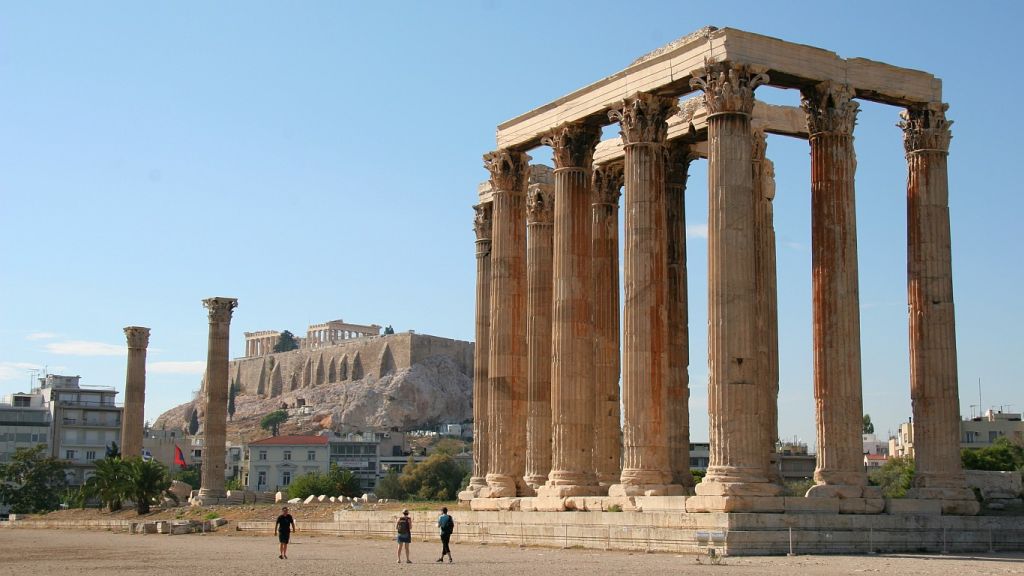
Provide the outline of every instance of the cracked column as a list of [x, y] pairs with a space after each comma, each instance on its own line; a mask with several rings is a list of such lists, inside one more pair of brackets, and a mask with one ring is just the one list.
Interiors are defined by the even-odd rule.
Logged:
[[204, 440], [203, 457], [201, 472], [201, 486], [198, 496], [198, 503], [202, 505], [215, 503], [226, 496], [225, 485], [226, 424], [227, 416], [229, 341], [230, 323], [233, 309], [237, 307], [237, 299], [216, 297], [203, 300], [203, 305], [208, 309], [209, 321], [208, 354], [207, 358], [205, 396], [206, 402], [203, 431]]
[[[853, 133], [859, 105], [853, 101], [853, 89], [846, 85], [825, 82], [802, 92], [801, 106], [807, 115], [811, 162], [814, 376], [817, 434], [817, 465], [814, 476], [817, 485], [808, 490], [807, 497], [840, 498], [840, 512], [880, 512], [883, 506], [879, 489], [868, 487], [863, 464], [861, 362], [855, 191], [856, 162]], [[864, 497], [871, 499], [866, 510]]]
[[553, 248], [553, 219], [554, 197], [551, 184], [529, 184], [526, 201], [528, 239], [527, 256], [527, 343], [528, 349], [527, 372], [527, 437], [525, 482], [534, 492], [547, 481], [551, 469], [552, 443], [551, 381], [552, 369], [552, 303], [553, 281], [552, 270]]
[[685, 196], [689, 165], [699, 157], [689, 142], [676, 140], [667, 146], [667, 179], [666, 194], [667, 256], [668, 278], [667, 283], [668, 359], [666, 419], [668, 432], [668, 448], [671, 483], [683, 486], [689, 492], [693, 485], [693, 478], [690, 472], [690, 456], [689, 451], [690, 437], [688, 403], [689, 399], [689, 387], [688, 368], [689, 363], [688, 314], [688, 289], [686, 259]]
[[526, 433], [526, 246], [525, 201], [529, 156], [522, 152], [503, 149], [484, 155], [484, 164], [489, 171], [493, 198], [491, 260], [490, 328], [488, 374], [488, 426], [489, 442], [486, 495], [482, 490], [480, 496], [499, 497], [513, 497], [517, 495], [517, 487], [524, 488]]
[[609, 487], [609, 496], [679, 495], [684, 493], [683, 486], [671, 484], [668, 456], [668, 429], [666, 424], [668, 323], [667, 310], [668, 288], [665, 157], [667, 118], [677, 111], [677, 99], [639, 93], [622, 103], [621, 108], [610, 112], [611, 119], [619, 121], [625, 154], [625, 242], [624, 265], [625, 294], [623, 344], [623, 467], [619, 483]]
[[620, 401], [619, 385], [620, 369], [620, 328], [618, 204], [624, 179], [623, 163], [619, 161], [596, 167], [593, 174], [592, 233], [592, 268], [594, 303], [594, 375], [595, 397], [594, 444], [594, 467], [602, 492], [619, 480], [621, 472]]
[[722, 63], [708, 65], [703, 78], [694, 78], [690, 84], [704, 91], [704, 102], [708, 112], [708, 137], [709, 221], [708, 225], [709, 261], [709, 383], [710, 463], [706, 477], [694, 490], [700, 497], [686, 501], [688, 511], [754, 510], [780, 511], [782, 498], [757, 498], [779, 496], [781, 489], [766, 478], [764, 429], [760, 417], [764, 381], [757, 362], [754, 197], [753, 189], [751, 114], [755, 87], [768, 79], [762, 74], [755, 74], [746, 68]]
[[952, 276], [947, 163], [952, 121], [946, 120], [947, 104], [933, 103], [909, 109], [901, 114], [908, 171], [907, 199], [908, 225], [908, 289], [910, 336], [910, 372], [914, 427], [915, 477], [906, 497], [941, 500], [943, 514], [978, 514], [979, 505], [968, 488], [961, 468], [958, 382]]
[[473, 378], [473, 472], [467, 490], [460, 494], [460, 500], [467, 500], [479, 495], [481, 489], [487, 486], [486, 477], [488, 466], [489, 443], [488, 424], [488, 371], [490, 312], [491, 262], [492, 206], [490, 202], [474, 206], [474, 224], [477, 270], [475, 322], [474, 369]]
[[537, 491], [539, 496], [556, 497], [595, 495], [600, 491], [594, 469], [593, 456], [595, 406], [594, 389], [594, 340], [591, 245], [592, 241], [591, 176], [594, 150], [601, 137], [601, 126], [586, 121], [558, 126], [543, 139], [544, 144], [551, 146], [555, 165], [554, 177], [553, 281], [551, 375], [552, 447], [551, 468], [546, 484]]
[[770, 481], [779, 484], [784, 483], [778, 467], [779, 456], [776, 452], [776, 444], [778, 437], [778, 401], [779, 379], [776, 248], [776, 242], [773, 221], [773, 201], [775, 193], [774, 164], [765, 157], [767, 142], [764, 130], [755, 130], [753, 134], [753, 154], [755, 250], [756, 308], [757, 351], [759, 367], [764, 379], [761, 411], [764, 430], [766, 475]]
[[125, 394], [120, 451], [123, 459], [141, 457], [143, 439], [146, 372], [146, 359], [150, 328], [131, 326], [124, 328], [128, 347]]

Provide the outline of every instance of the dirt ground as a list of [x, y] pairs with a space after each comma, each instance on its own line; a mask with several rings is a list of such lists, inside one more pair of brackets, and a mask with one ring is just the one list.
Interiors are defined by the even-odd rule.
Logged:
[[289, 560], [279, 560], [276, 537], [243, 535], [232, 531], [203, 535], [129, 535], [110, 532], [0, 528], [0, 575], [49, 576], [54, 574], [117, 575], [145, 574], [167, 576], [225, 573], [249, 576], [300, 574], [304, 576], [341, 575], [433, 574], [505, 576], [556, 574], [564, 576], [692, 574], [785, 576], [863, 574], [911, 576], [961, 574], [973, 576], [1024, 574], [1024, 554], [989, 554], [973, 556], [885, 556], [821, 556], [725, 558], [724, 565], [710, 566], [705, 558], [700, 564], [694, 556], [473, 545], [460, 544], [454, 547], [455, 564], [436, 564], [437, 544], [414, 541], [411, 548], [412, 564], [395, 563], [396, 545], [388, 541], [294, 534], [289, 549]]

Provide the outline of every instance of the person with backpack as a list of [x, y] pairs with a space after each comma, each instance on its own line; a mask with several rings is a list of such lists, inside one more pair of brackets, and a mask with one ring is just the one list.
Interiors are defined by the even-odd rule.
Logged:
[[409, 512], [407, 509], [403, 511], [396, 524], [396, 529], [397, 535], [396, 539], [398, 543], [398, 563], [402, 562], [401, 558], [404, 545], [406, 559], [406, 563], [411, 563], [409, 556], [409, 548], [411, 541], [411, 535], [412, 521], [409, 516]]
[[444, 556], [448, 554], [449, 563], [453, 562], [449, 544], [451, 536], [454, 530], [455, 524], [453, 518], [448, 513], [447, 507], [443, 507], [437, 523], [440, 530], [440, 538], [443, 546], [441, 556], [436, 562], [440, 563], [444, 561]]

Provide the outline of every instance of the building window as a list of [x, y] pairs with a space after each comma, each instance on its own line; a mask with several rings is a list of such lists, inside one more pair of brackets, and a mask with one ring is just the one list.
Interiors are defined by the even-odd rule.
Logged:
[[75, 457], [75, 450], [66, 450], [66, 453], [65, 458], [69, 460], [73, 460]]
[[266, 485], [266, 471], [259, 471], [258, 474], [258, 488], [265, 487]]
[[316, 452], [311, 450], [307, 452], [307, 460], [310, 461], [315, 461], [316, 459]]
[[258, 459], [262, 461], [268, 460], [267, 459], [267, 451], [265, 450], [260, 450], [258, 454]]
[[291, 460], [291, 451], [289, 450], [285, 450], [283, 454], [283, 460], [287, 461]]
[[96, 460], [96, 452], [94, 451], [87, 451], [86, 454], [86, 460], [91, 461]]
[[989, 443], [994, 443], [997, 438], [998, 438], [999, 434], [997, 431], [989, 431]]
[[290, 484], [291, 480], [291, 472], [289, 471], [284, 471], [286, 472], [282, 472], [282, 484], [283, 486], [287, 486]]

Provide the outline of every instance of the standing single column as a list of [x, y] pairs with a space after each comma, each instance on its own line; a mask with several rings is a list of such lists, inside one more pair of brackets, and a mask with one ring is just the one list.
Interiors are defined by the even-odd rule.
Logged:
[[[704, 102], [708, 112], [709, 246], [709, 336], [709, 385], [710, 463], [706, 477], [694, 489], [699, 496], [777, 496], [781, 490], [779, 486], [769, 483], [765, 473], [763, 425], [760, 421], [760, 401], [764, 384], [758, 367], [755, 338], [756, 288], [754, 260], [754, 196], [751, 164], [752, 140], [750, 119], [756, 86], [768, 79], [762, 74], [755, 75], [745, 68], [722, 63], [708, 65], [705, 77], [692, 79], [691, 84], [704, 90]], [[734, 506], [726, 500], [707, 499], [707, 509], [719, 510]], [[754, 499], [737, 500], [735, 505], [759, 506]]]
[[[855, 175], [856, 163], [853, 134], [858, 108], [849, 86], [825, 82], [803, 92], [801, 105], [807, 115], [811, 160], [812, 262], [813, 280], [814, 389], [817, 430], [817, 465], [814, 477], [817, 484], [808, 491], [808, 497], [863, 498], [867, 481], [863, 463], [859, 299], [855, 199]], [[880, 496], [876, 490], [870, 490], [872, 498]], [[855, 507], [850, 511], [864, 512]]]
[[624, 265], [625, 291], [623, 345], [623, 467], [619, 483], [609, 487], [609, 496], [662, 495], [678, 495], [683, 493], [682, 486], [671, 484], [666, 417], [668, 357], [666, 352], [668, 333], [667, 305], [668, 291], [665, 159], [664, 147], [667, 133], [667, 118], [678, 110], [676, 99], [638, 93], [609, 114], [613, 120], [619, 120], [625, 152], [625, 242]]
[[947, 164], [951, 122], [944, 117], [949, 105], [935, 103], [904, 111], [901, 122], [908, 165], [908, 282], [911, 396], [913, 408], [915, 475], [908, 497], [942, 500], [943, 513], [972, 515], [979, 511], [979, 505], [967, 487], [961, 467], [959, 443], [959, 403], [952, 276]]
[[776, 451], [778, 436], [778, 393], [779, 385], [776, 244], [773, 220], [773, 201], [775, 193], [774, 168], [773, 162], [765, 157], [767, 140], [763, 130], [755, 130], [753, 136], [753, 150], [752, 155], [754, 187], [756, 310], [757, 349], [758, 365], [763, 377], [761, 404], [766, 475], [771, 482], [782, 484], [783, 480], [778, 466], [779, 456]]
[[620, 327], [619, 262], [619, 200], [624, 180], [624, 166], [622, 161], [596, 167], [593, 174], [592, 245], [595, 344], [594, 349], [595, 416], [594, 425], [594, 466], [598, 482], [603, 491], [619, 480], [621, 473], [620, 380]]
[[552, 270], [553, 248], [553, 207], [554, 199], [550, 184], [530, 184], [527, 193], [527, 227], [528, 231], [527, 282], [527, 330], [528, 350], [527, 373], [527, 436], [525, 482], [530, 489], [535, 491], [547, 481], [551, 465], [552, 437], [551, 429], [552, 413], [551, 409], [552, 339], [552, 303], [553, 281]]
[[489, 202], [474, 206], [474, 229], [476, 237], [476, 256], [477, 266], [473, 394], [473, 471], [467, 491], [460, 494], [460, 500], [466, 500], [478, 496], [487, 485], [486, 478], [488, 467], [489, 442], [488, 425], [488, 372], [490, 313], [491, 260], [492, 206]]
[[198, 497], [201, 504], [213, 504], [225, 496], [225, 467], [229, 345], [229, 330], [233, 310], [237, 305], [237, 299], [216, 297], [203, 300], [204, 306], [208, 309], [209, 319], [208, 351], [206, 373], [206, 406], [204, 426], [204, 441], [203, 460], [201, 472], [201, 486]]
[[551, 366], [552, 456], [547, 483], [538, 490], [538, 495], [557, 497], [596, 494], [600, 491], [593, 466], [594, 382], [594, 347], [591, 245], [591, 173], [594, 150], [601, 137], [600, 125], [584, 122], [566, 124], [555, 129], [542, 141], [553, 149], [555, 191], [554, 195], [552, 341]]
[[525, 398], [526, 394], [526, 261], [525, 190], [527, 181], [529, 156], [524, 153], [510, 150], [501, 150], [484, 155], [484, 163], [490, 172], [493, 200], [489, 358], [488, 381], [488, 434], [490, 439], [488, 472], [486, 477], [489, 497], [511, 497], [517, 495], [517, 485], [524, 486], [526, 430]]
[[124, 408], [122, 419], [121, 454], [124, 459], [141, 457], [143, 437], [147, 346], [148, 348], [150, 328], [131, 326], [123, 329], [127, 339], [128, 351]]
[[690, 470], [689, 404], [688, 293], [686, 258], [685, 194], [689, 165], [699, 156], [693, 151], [690, 142], [675, 141], [667, 146], [667, 174], [666, 201], [668, 288], [667, 310], [668, 326], [668, 364], [666, 417], [668, 433], [668, 448], [671, 483], [681, 485], [688, 491], [694, 483]]

